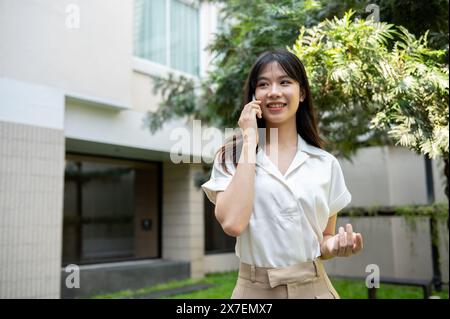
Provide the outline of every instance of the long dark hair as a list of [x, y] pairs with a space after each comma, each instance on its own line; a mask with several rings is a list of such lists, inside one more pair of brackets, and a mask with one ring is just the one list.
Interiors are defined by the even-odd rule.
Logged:
[[[245, 84], [243, 94], [243, 106], [249, 103], [255, 93], [258, 75], [265, 66], [272, 62], [277, 62], [289, 77], [297, 81], [304, 92], [305, 98], [299, 105], [296, 115], [296, 125], [298, 133], [307, 143], [322, 149], [325, 142], [319, 135], [317, 123], [317, 116], [313, 104], [308, 80], [305, 68], [299, 58], [294, 54], [286, 50], [280, 49], [278, 50], [272, 50], [263, 52], [257, 59], [253, 65], [250, 71]], [[229, 172], [226, 166], [226, 154], [232, 154], [232, 161], [235, 167], [237, 167], [237, 149], [240, 150], [242, 143], [242, 137], [239, 132], [227, 140], [223, 146], [217, 151], [216, 156], [219, 154], [222, 167], [226, 172]], [[264, 117], [260, 118], [256, 117], [258, 128], [266, 128], [266, 122]], [[255, 151], [258, 152], [258, 145]]]

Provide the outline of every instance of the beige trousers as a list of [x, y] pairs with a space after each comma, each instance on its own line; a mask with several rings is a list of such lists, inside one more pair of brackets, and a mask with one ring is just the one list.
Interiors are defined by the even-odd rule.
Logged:
[[238, 279], [232, 294], [231, 299], [338, 299], [340, 298], [330, 281], [326, 273], [321, 261], [318, 259], [313, 261], [302, 263], [287, 267], [273, 268], [256, 267], [245, 263], [240, 263]]

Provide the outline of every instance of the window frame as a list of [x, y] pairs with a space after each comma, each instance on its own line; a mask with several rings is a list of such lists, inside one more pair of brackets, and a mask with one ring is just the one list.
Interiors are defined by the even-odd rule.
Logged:
[[[171, 0], [165, 0], [166, 13], [165, 25], [166, 35], [165, 33], [166, 41], [166, 58], [167, 64], [163, 64], [146, 59], [135, 55], [134, 46], [132, 52], [132, 67], [134, 71], [147, 75], [154, 76], [161, 78], [168, 78], [169, 74], [172, 74], [178, 77], [185, 77], [195, 81], [199, 81], [200, 76], [202, 73], [202, 62], [201, 64], [202, 53], [201, 24], [202, 26], [201, 7], [201, 3], [197, 0], [174, 0], [187, 5], [197, 10], [198, 10], [199, 20], [199, 52], [198, 56], [199, 70], [198, 75], [191, 74], [171, 67], [170, 23], [171, 23]], [[132, 32], [135, 32], [134, 28]]]
[[[161, 190], [163, 182], [162, 177], [163, 171], [162, 162], [149, 160], [145, 160], [134, 158], [123, 158], [114, 156], [75, 152], [71, 151], [67, 151], [65, 154], [65, 161], [85, 161], [95, 163], [101, 163], [123, 165], [127, 165], [134, 168], [146, 168], [150, 165], [156, 167], [158, 172], [157, 183], [157, 188]], [[79, 254], [78, 260], [64, 260], [63, 252], [61, 251], [61, 263], [63, 267], [75, 263], [78, 265], [92, 265], [128, 261], [152, 260], [161, 259], [163, 251], [162, 241], [163, 215], [163, 205], [162, 191], [160, 191], [157, 197], [157, 211], [156, 211], [158, 222], [154, 225], [157, 229], [157, 251], [155, 256], [151, 257], [121, 257], [99, 258], [88, 260], [83, 260]], [[77, 240], [82, 240], [82, 233], [77, 233]], [[64, 204], [62, 210], [63, 218], [63, 222], [62, 227], [64, 232]], [[64, 173], [64, 183], [67, 181]], [[63, 233], [61, 240], [64, 240]], [[65, 245], [63, 241], [61, 245]], [[81, 220], [79, 225], [82, 225]], [[135, 218], [136, 214], [132, 216]]]

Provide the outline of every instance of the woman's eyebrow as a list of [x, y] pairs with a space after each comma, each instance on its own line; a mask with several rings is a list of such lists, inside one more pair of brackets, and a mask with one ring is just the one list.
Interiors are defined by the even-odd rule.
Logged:
[[[291, 78], [287, 75], [283, 75], [281, 77], [280, 75], [277, 79], [279, 80], [284, 79], [286, 78], [289, 79]], [[258, 76], [257, 81], [265, 80], [269, 81], [270, 79], [266, 77], [259, 77]]]

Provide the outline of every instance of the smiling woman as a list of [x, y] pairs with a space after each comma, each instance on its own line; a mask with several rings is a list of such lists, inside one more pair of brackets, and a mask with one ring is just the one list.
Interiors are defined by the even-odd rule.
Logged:
[[[237, 238], [235, 250], [240, 259], [239, 276], [231, 298], [339, 298], [324, 269], [321, 260], [339, 256], [349, 256], [362, 249], [362, 236], [353, 232], [351, 224], [339, 228], [339, 234], [335, 235], [336, 214], [351, 201], [351, 196], [347, 189], [339, 162], [334, 156], [322, 149], [324, 143], [319, 134], [305, 67], [294, 54], [284, 50], [264, 52], [255, 62], [248, 76], [244, 90], [243, 109], [238, 122], [241, 134], [233, 137], [217, 152], [210, 180], [201, 186], [215, 207], [215, 215], [226, 234]], [[258, 128], [262, 129], [264, 135], [259, 137]]]

